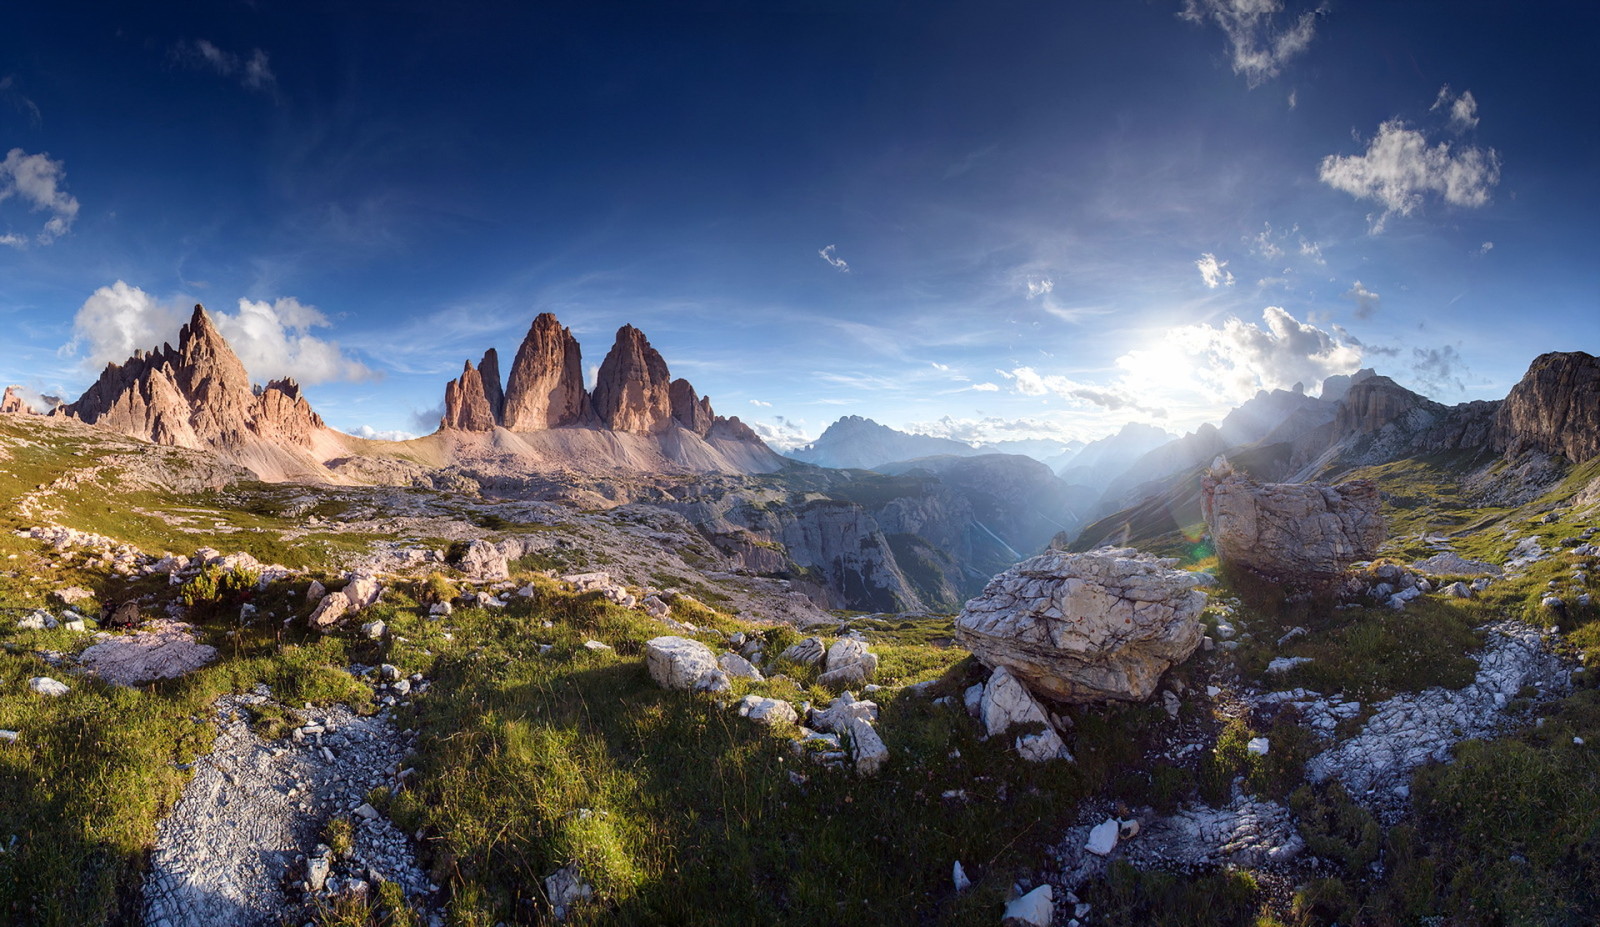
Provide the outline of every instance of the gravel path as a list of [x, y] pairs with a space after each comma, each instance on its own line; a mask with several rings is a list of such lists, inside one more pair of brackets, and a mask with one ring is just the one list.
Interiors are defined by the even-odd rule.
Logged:
[[[398, 882], [415, 908], [431, 915], [436, 890], [417, 864], [412, 840], [364, 802], [371, 789], [403, 783], [400, 764], [411, 749], [411, 740], [392, 726], [386, 714], [360, 718], [343, 705], [317, 711], [291, 738], [264, 742], [248, 727], [248, 707], [269, 699], [263, 688], [255, 693], [218, 700], [219, 732], [214, 751], [194, 763], [194, 774], [179, 802], [161, 823], [144, 888], [144, 923], [150, 927], [206, 927], [223, 924], [251, 927], [304, 922], [314, 896], [305, 885], [307, 856], [331, 859], [331, 874], [315, 895], [365, 895], [378, 880]], [[318, 852], [318, 836], [328, 819], [346, 815], [355, 822], [353, 848], [341, 858]]]

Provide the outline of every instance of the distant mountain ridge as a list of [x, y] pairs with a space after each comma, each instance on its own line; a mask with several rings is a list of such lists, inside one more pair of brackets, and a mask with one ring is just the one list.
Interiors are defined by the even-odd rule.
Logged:
[[875, 469], [881, 466], [936, 456], [968, 457], [998, 453], [1022, 455], [1038, 460], [1054, 457], [1069, 456], [1083, 447], [1082, 442], [1064, 442], [1051, 439], [1023, 439], [994, 442], [976, 446], [951, 438], [901, 431], [858, 415], [847, 415], [834, 422], [812, 443], [788, 452], [786, 456], [820, 466], [847, 469]]

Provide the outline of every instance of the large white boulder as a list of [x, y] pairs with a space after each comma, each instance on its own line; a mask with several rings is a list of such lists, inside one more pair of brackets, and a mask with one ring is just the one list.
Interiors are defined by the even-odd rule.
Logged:
[[1198, 616], [1206, 603], [1191, 574], [1170, 568], [1175, 561], [1157, 559], [1129, 548], [1105, 549], [1080, 554], [1051, 550], [1023, 562], [994, 578], [979, 597], [970, 600], [956, 622], [956, 639], [989, 667], [1005, 667], [1037, 694], [1063, 702], [1092, 702], [1113, 699], [1142, 702], [1153, 694], [1164, 671], [1187, 658], [1205, 636]]
[[692, 639], [675, 636], [663, 636], [649, 640], [646, 645], [646, 664], [652, 678], [661, 686], [672, 689], [689, 690], [701, 685], [703, 680], [711, 681], [715, 677], [725, 678], [721, 672], [716, 656], [708, 646]]

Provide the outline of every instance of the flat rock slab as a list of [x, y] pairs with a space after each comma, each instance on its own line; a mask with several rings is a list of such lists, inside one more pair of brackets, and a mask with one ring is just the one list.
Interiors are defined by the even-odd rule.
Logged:
[[199, 643], [194, 639], [192, 627], [183, 623], [163, 620], [154, 622], [141, 631], [101, 642], [86, 648], [79, 656], [79, 663], [105, 681], [126, 686], [138, 686], [159, 680], [175, 678], [204, 667], [214, 661], [217, 654], [214, 647]]
[[194, 774], [171, 813], [160, 822], [144, 886], [143, 923], [156, 927], [208, 927], [225, 924], [241, 927], [267, 927], [308, 921], [313, 913], [305, 895], [286, 886], [299, 886], [298, 857], [311, 855], [326, 821], [339, 815], [353, 818], [355, 825], [353, 850], [334, 867], [397, 882], [413, 905], [428, 913], [434, 891], [417, 863], [413, 842], [382, 815], [371, 820], [354, 814], [372, 788], [400, 786], [397, 767], [411, 747], [385, 716], [359, 717], [341, 705], [323, 711], [311, 727], [323, 729], [314, 735], [268, 742], [251, 732], [243, 706], [252, 695], [219, 699], [219, 732], [213, 751], [195, 762]]

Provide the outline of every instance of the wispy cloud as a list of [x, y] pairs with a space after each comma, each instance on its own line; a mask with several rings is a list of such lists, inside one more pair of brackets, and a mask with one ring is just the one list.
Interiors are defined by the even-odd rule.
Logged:
[[818, 251], [818, 255], [829, 264], [837, 269], [841, 272], [848, 273], [850, 270], [849, 264], [844, 260], [836, 256], [836, 245], [830, 244]]
[[30, 236], [8, 232], [0, 234], [0, 243], [21, 249], [31, 242], [47, 245], [69, 232], [80, 208], [77, 199], [65, 191], [65, 166], [63, 161], [51, 159], [48, 153], [28, 154], [20, 148], [12, 148], [0, 164], [0, 204], [13, 197], [27, 204], [30, 212], [50, 214], [41, 230]]
[[0, 99], [11, 105], [20, 113], [28, 117], [30, 124], [37, 128], [42, 122], [42, 114], [40, 109], [34, 101], [18, 90], [13, 74], [0, 78]]
[[780, 451], [794, 450], [811, 442], [812, 437], [808, 435], [804, 421], [791, 419], [776, 415], [772, 421], [750, 421], [746, 422], [762, 440]]
[[[1282, 16], [1283, 4], [1278, 0], [1185, 0], [1180, 18], [1199, 24], [1210, 21], [1223, 31], [1228, 40], [1233, 71], [1245, 77], [1249, 86], [1254, 87], [1280, 74], [1285, 64], [1308, 48], [1314, 36], [1318, 10], [1308, 11], [1286, 18]], [[1294, 98], [1291, 92], [1290, 105], [1294, 107]]]
[[1228, 261], [1219, 261], [1212, 253], [1203, 253], [1195, 263], [1201, 275], [1203, 282], [1208, 288], [1215, 289], [1220, 285], [1233, 286], [1235, 282], [1233, 274], [1225, 270]]
[[1360, 280], [1356, 280], [1349, 291], [1344, 294], [1344, 298], [1354, 301], [1356, 305], [1355, 313], [1357, 318], [1364, 319], [1370, 318], [1377, 308], [1381, 298], [1379, 294], [1366, 287]]
[[1149, 407], [1134, 398], [1132, 394], [1117, 388], [1079, 382], [1063, 375], [1041, 374], [1032, 367], [1024, 366], [1008, 371], [1000, 371], [1001, 375], [1012, 382], [1015, 392], [1022, 395], [1042, 397], [1052, 395], [1072, 401], [1090, 404], [1114, 411], [1133, 410], [1164, 418], [1164, 410]]
[[1025, 282], [1028, 298], [1032, 299], [1049, 294], [1054, 291], [1054, 281], [1049, 278], [1030, 278]]
[[1319, 176], [1323, 183], [1361, 199], [1373, 200], [1383, 206], [1382, 212], [1369, 217], [1371, 233], [1380, 233], [1391, 216], [1411, 216], [1431, 193], [1452, 205], [1470, 208], [1485, 206], [1500, 178], [1500, 159], [1495, 150], [1463, 145], [1455, 148], [1448, 142], [1431, 143], [1425, 133], [1397, 118], [1382, 123], [1363, 155], [1327, 155], [1320, 164]]
[[771, 407], [772, 403], [756, 399], [749, 400], [751, 405], [759, 407]]
[[173, 58], [191, 67], [211, 70], [222, 76], [238, 79], [245, 88], [275, 96], [278, 88], [276, 76], [271, 67], [268, 55], [259, 48], [253, 49], [248, 56], [237, 54], [223, 49], [205, 38], [178, 42], [173, 49]]
[[1463, 132], [1476, 128], [1479, 121], [1475, 99], [1470, 91], [1465, 91], [1458, 96], [1452, 95], [1450, 85], [1446, 84], [1441, 87], [1434, 103], [1430, 108], [1430, 112], [1443, 110], [1448, 116], [1450, 128], [1458, 132]]
[[1437, 348], [1413, 348], [1411, 368], [1415, 382], [1430, 395], [1448, 391], [1461, 392], [1465, 389], [1464, 378], [1468, 372], [1463, 360], [1454, 346], [1447, 345]]
[[976, 383], [970, 387], [971, 390], [981, 392], [997, 392], [1000, 388], [997, 384], [990, 382]]

